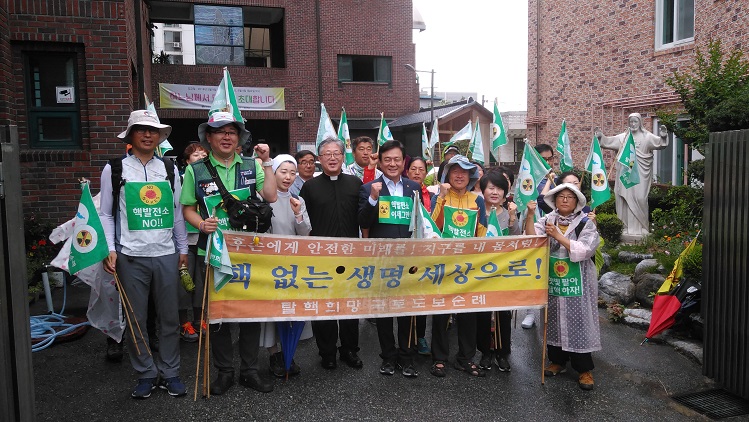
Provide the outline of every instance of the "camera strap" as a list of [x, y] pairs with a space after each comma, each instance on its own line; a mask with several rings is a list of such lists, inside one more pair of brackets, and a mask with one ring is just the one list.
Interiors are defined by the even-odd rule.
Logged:
[[206, 157], [204, 163], [206, 167], [214, 182], [215, 182], [224, 203], [224, 207], [228, 209], [231, 203], [236, 200], [229, 192], [219, 177], [217, 172], [215, 168], [210, 161], [210, 157]]

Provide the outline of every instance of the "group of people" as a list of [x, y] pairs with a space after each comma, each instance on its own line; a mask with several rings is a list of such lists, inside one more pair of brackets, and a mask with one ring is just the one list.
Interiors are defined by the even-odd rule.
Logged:
[[[550, 362], [545, 371], [549, 376], [564, 372], [568, 361], [579, 374], [580, 388], [593, 389], [591, 351], [600, 350], [597, 310], [597, 273], [591, 260], [599, 241], [594, 214], [587, 215], [577, 175], [566, 173], [540, 195], [538, 204], [531, 202], [528, 213], [520, 215], [508, 194], [515, 179], [510, 169], [499, 167], [486, 171], [451, 148], [446, 151], [442, 164], [430, 175], [437, 182], [425, 183], [429, 162], [420, 157], [408, 157], [400, 141], [388, 141], [377, 148], [372, 138], [358, 137], [352, 143], [356, 163], [344, 167], [344, 144], [334, 137], [323, 140], [316, 151], [302, 151], [293, 156], [283, 153], [271, 159], [268, 144], [254, 145], [254, 158], [240, 155], [251, 134], [231, 113], [217, 112], [198, 128], [199, 144], [190, 144], [185, 151], [186, 168], [182, 177], [169, 178], [178, 171], [173, 162], [155, 155], [156, 146], [172, 131], [147, 110], [132, 111], [126, 130], [118, 136], [132, 146], [121, 160], [121, 182], [114, 181], [111, 161], [103, 170], [101, 180], [101, 213], [110, 254], [103, 263], [106, 271], [117, 274], [133, 306], [135, 322], [144, 327], [149, 317], [157, 321], [159, 353], [148, 352], [148, 331], [127, 342], [130, 359], [139, 379], [130, 396], [146, 399], [157, 386], [176, 397], [187, 391], [179, 376], [179, 339], [193, 340], [198, 336], [187, 314], [191, 304], [197, 324], [202, 324], [202, 285], [191, 298], [179, 289], [179, 268], [189, 268], [196, 283], [204, 280], [206, 240], [218, 229], [230, 228], [207, 207], [204, 199], [226, 189], [242, 198], [259, 196], [273, 206], [272, 233], [289, 235], [361, 238], [410, 238], [409, 223], [379, 218], [378, 205], [383, 201], [411, 201], [417, 195], [446, 237], [485, 237], [488, 217], [495, 212], [502, 235], [548, 235], [552, 257], [577, 271], [582, 295], [549, 296], [548, 347]], [[416, 317], [416, 335], [412, 335], [412, 316], [396, 317], [397, 337], [393, 328], [393, 318], [375, 319], [382, 360], [379, 370], [382, 375], [420, 376], [414, 360], [417, 353], [432, 354], [431, 375], [445, 377], [450, 356], [448, 330], [453, 317], [457, 323], [458, 349], [453, 368], [479, 378], [495, 365], [501, 371], [510, 371], [511, 311], [432, 315], [431, 348], [425, 337], [427, 316]], [[259, 372], [258, 353], [260, 346], [269, 349], [271, 374], [282, 376], [286, 373], [274, 323], [246, 323], [239, 323], [239, 385], [270, 393], [274, 385]], [[339, 360], [353, 368], [363, 368], [359, 353], [359, 323], [358, 319], [311, 321], [301, 338], [315, 337], [323, 369], [334, 370]], [[224, 394], [235, 382], [230, 324], [209, 324], [212, 360], [218, 374], [209, 386], [212, 395]], [[461, 213], [469, 224], [455, 226], [452, 216]], [[536, 221], [534, 210], [546, 207], [547, 213]], [[313, 178], [316, 158], [322, 166], [322, 173]], [[298, 374], [301, 368], [293, 362], [288, 374]], [[156, 311], [149, 316], [149, 297]], [[481, 351], [481, 358], [475, 363], [476, 352]], [[494, 341], [492, 331], [496, 332], [500, 341]]]

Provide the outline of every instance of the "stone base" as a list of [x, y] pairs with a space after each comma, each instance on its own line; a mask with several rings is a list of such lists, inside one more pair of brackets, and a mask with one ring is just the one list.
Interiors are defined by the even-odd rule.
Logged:
[[621, 237], [621, 239], [622, 243], [630, 245], [636, 244], [642, 241], [642, 239], [647, 235], [643, 235], [631, 234], [623, 233]]

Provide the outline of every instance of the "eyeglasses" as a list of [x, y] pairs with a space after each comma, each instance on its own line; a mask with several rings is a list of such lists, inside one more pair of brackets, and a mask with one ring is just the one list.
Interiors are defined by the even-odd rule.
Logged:
[[312, 166], [314, 165], [314, 161], [301, 161], [300, 163], [299, 161], [299, 166]]
[[216, 131], [211, 133], [216, 134], [217, 134], [223, 137], [226, 136], [230, 136], [230, 137], [234, 136], [238, 136], [238, 132], [234, 131], [229, 131], [223, 130], [225, 131]]
[[154, 127], [146, 126], [134, 126], [131, 130], [131, 132], [136, 133], [140, 135], [144, 135], [147, 132], [153, 134], [157, 134], [159, 133], [159, 129]]
[[336, 159], [340, 158], [343, 154], [340, 152], [326, 152], [328, 153], [323, 153], [319, 155], [327, 159], [335, 158]]
[[559, 195], [555, 197], [557, 198], [555, 199], [559, 199], [563, 201], [564, 202], [571, 201], [575, 199], [577, 199], [577, 197], [572, 195]]

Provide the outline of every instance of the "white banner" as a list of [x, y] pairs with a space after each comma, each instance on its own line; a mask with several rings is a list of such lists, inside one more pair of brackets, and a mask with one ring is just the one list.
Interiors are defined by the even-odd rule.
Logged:
[[[217, 90], [215, 86], [187, 85], [159, 83], [160, 109], [202, 109], [209, 110]], [[248, 110], [265, 111], [269, 110], [284, 111], [285, 107], [284, 88], [240, 87], [234, 87], [236, 97], [240, 110]]]

